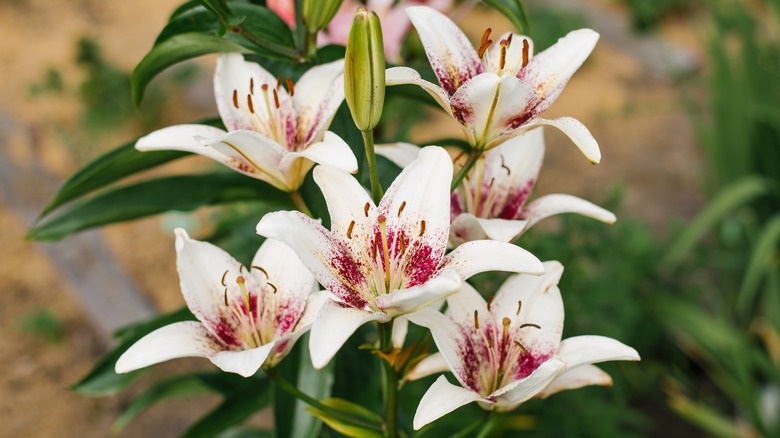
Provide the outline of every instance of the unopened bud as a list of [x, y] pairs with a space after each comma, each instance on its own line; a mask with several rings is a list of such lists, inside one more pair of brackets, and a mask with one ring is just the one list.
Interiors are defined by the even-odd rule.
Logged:
[[345, 98], [356, 126], [362, 131], [372, 130], [377, 124], [381, 117], [383, 107], [385, 90], [385, 64], [382, 34], [379, 18], [375, 13], [360, 6], [354, 17], [346, 49], [344, 74]]
[[343, 0], [304, 0], [302, 8], [302, 19], [306, 28], [309, 33], [315, 33], [325, 28], [330, 22], [340, 7]]

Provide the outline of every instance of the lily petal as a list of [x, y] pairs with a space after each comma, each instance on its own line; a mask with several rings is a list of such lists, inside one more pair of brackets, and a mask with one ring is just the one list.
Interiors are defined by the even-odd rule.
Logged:
[[473, 78], [456, 90], [451, 99], [452, 112], [461, 124], [463, 124], [475, 140], [477, 147], [488, 149], [497, 145], [495, 139], [520, 126], [528, 120], [528, 109], [534, 105], [537, 99], [536, 94], [532, 87], [513, 76], [505, 75], [499, 76], [494, 73], [484, 73]]
[[448, 17], [429, 7], [408, 7], [406, 12], [419, 35], [432, 68], [443, 88], [451, 95], [465, 82], [482, 72], [482, 66], [477, 53], [466, 36]]
[[[289, 172], [297, 174], [297, 179], [302, 182], [305, 176], [314, 163], [324, 165], [344, 172], [353, 173], [357, 172], [358, 166], [356, 158], [350, 147], [337, 135], [329, 131], [324, 134], [323, 141], [314, 143], [299, 152], [292, 152], [284, 154], [279, 166]], [[301, 163], [297, 163], [301, 159], [308, 160]]]
[[466, 382], [471, 372], [463, 362], [460, 353], [457, 336], [453, 336], [454, 333], [460, 333], [460, 329], [452, 320], [431, 307], [420, 309], [420, 310], [405, 316], [407, 319], [417, 325], [425, 327], [430, 330], [436, 345], [443, 359], [463, 387], [467, 387]]
[[539, 393], [555, 379], [566, 367], [566, 363], [557, 358], [551, 358], [542, 364], [532, 373], [527, 377], [523, 379], [515, 381], [491, 394], [490, 398], [495, 398], [497, 407], [501, 410], [510, 410], [516, 406], [530, 399]]
[[344, 98], [343, 75], [344, 59], [312, 67], [305, 73], [294, 86], [294, 92], [292, 96], [292, 102], [297, 114], [297, 125], [299, 144], [306, 144], [319, 139], [329, 124]]
[[394, 67], [386, 70], [385, 75], [385, 82], [386, 86], [402, 85], [407, 84], [420, 86], [424, 90], [429, 93], [440, 106], [451, 115], [450, 99], [449, 96], [445, 90], [439, 86], [432, 83], [421, 78], [420, 74], [413, 69], [406, 67]]
[[551, 194], [539, 198], [530, 203], [523, 209], [523, 214], [528, 223], [526, 229], [531, 227], [540, 221], [548, 217], [564, 213], [577, 213], [610, 224], [616, 222], [616, 216], [611, 212], [588, 201], [574, 196], [563, 194]]
[[[544, 275], [531, 275], [521, 274], [512, 276], [503, 283], [494, 297], [491, 307], [496, 315], [507, 316], [516, 315], [518, 319], [526, 322], [535, 323], [527, 318], [538, 316], [538, 312], [549, 312], [550, 308], [531, 310], [531, 304], [542, 297], [549, 294], [550, 289], [557, 286], [563, 272], [563, 267], [558, 261], [545, 261], [543, 265]], [[560, 318], [562, 319], [563, 308], [556, 307], [554, 312], [561, 312]], [[522, 299], [521, 313], [517, 314], [518, 304]]]
[[569, 367], [572, 368], [582, 365], [616, 360], [639, 361], [640, 357], [636, 350], [614, 339], [602, 336], [588, 335], [563, 339], [558, 350], [558, 354], [566, 360]]
[[288, 191], [297, 189], [297, 187], [291, 187], [287, 177], [280, 170], [280, 163], [286, 151], [279, 144], [257, 132], [246, 131], [233, 131], [218, 137], [196, 137], [196, 139], [206, 146], [212, 149], [222, 157], [219, 161], [239, 172], [264, 181], [282, 190]]
[[402, 142], [386, 144], [379, 144], [375, 145], [375, 153], [386, 158], [401, 169], [405, 168], [417, 158], [421, 149], [419, 146], [413, 144]]
[[402, 349], [408, 330], [409, 321], [404, 315], [399, 317], [395, 318], [393, 323], [391, 337], [393, 348], [398, 349]]
[[391, 319], [389, 315], [379, 312], [368, 312], [348, 307], [344, 307], [338, 303], [330, 301], [323, 305], [315, 320], [311, 330], [309, 346], [312, 363], [315, 369], [323, 369], [348, 339], [359, 327], [368, 322], [372, 321], [387, 322]]
[[385, 312], [393, 316], [411, 313], [442, 299], [449, 295], [455, 293], [460, 289], [462, 280], [458, 274], [453, 270], [449, 270], [441, 273], [423, 284], [409, 288], [395, 291], [389, 294], [381, 295], [374, 300], [375, 306]]
[[489, 219], [478, 218], [469, 213], [461, 213], [451, 224], [450, 241], [455, 247], [469, 241], [482, 240], [492, 240], [502, 242], [511, 242], [527, 228], [527, 221], [523, 220]]
[[594, 365], [582, 365], [572, 369], [568, 369], [552, 381], [543, 391], [537, 395], [541, 398], [546, 398], [553, 394], [564, 390], [575, 389], [591, 385], [612, 386], [612, 378], [605, 372]]
[[431, 386], [422, 398], [415, 414], [413, 422], [413, 428], [417, 430], [462, 406], [475, 401], [481, 401], [485, 403], [491, 404], [491, 402], [482, 398], [478, 393], [449, 383], [444, 376], [440, 376]]
[[446, 316], [453, 320], [456, 324], [469, 326], [474, 324], [474, 316], [475, 312], [479, 315], [479, 323], [483, 325], [490, 316], [490, 311], [488, 310], [486, 301], [472, 286], [463, 281], [459, 292], [447, 298], [447, 305]]
[[123, 353], [117, 361], [115, 367], [116, 373], [125, 373], [172, 359], [184, 357], [209, 357], [221, 350], [220, 346], [212, 340], [208, 332], [201, 323], [194, 321], [182, 321], [165, 326], [153, 331], [142, 338]]
[[527, 66], [521, 70], [518, 76], [521, 80], [531, 83], [540, 97], [540, 102], [533, 112], [538, 114], [546, 110], [559, 95], [570, 78], [579, 68], [592, 51], [599, 38], [598, 32], [588, 29], [579, 29], [569, 33], [552, 46], [532, 58]]
[[194, 137], [220, 137], [227, 133], [220, 129], [206, 125], [188, 124], [183, 124], [164, 128], [153, 132], [139, 139], [135, 144], [135, 148], [140, 151], [152, 151], [173, 150], [196, 153], [219, 162], [225, 162], [227, 158], [221, 153], [198, 142]]
[[544, 273], [544, 268], [540, 260], [529, 252], [517, 246], [505, 242], [489, 241], [470, 241], [461, 245], [445, 256], [443, 266], [452, 267], [465, 279], [481, 272], [490, 271], [496, 271], [519, 272], [538, 275]]
[[[257, 225], [258, 234], [284, 242], [293, 250], [321, 284], [342, 300], [353, 300], [350, 304], [356, 308], [367, 308], [367, 302], [355, 302], [360, 296], [359, 291], [346, 288], [350, 287], [359, 288], [365, 286], [366, 281], [363, 273], [360, 269], [360, 263], [354, 259], [353, 254], [342, 240], [335, 239], [334, 234], [325, 229], [320, 223], [297, 211], [279, 211], [266, 214]], [[315, 175], [319, 169], [327, 169], [323, 167], [315, 169]], [[349, 277], [349, 281], [342, 280]]]
[[449, 366], [441, 353], [437, 352], [426, 357], [417, 363], [414, 367], [405, 377], [405, 381], [414, 381], [433, 374], [450, 371]]
[[222, 351], [210, 357], [211, 361], [224, 371], [238, 374], [244, 377], [249, 377], [255, 374], [266, 360], [273, 349], [277, 341], [273, 341], [269, 343], [256, 348], [238, 351]]
[[579, 121], [571, 117], [563, 117], [555, 119], [543, 119], [539, 118], [535, 119], [530, 123], [524, 126], [526, 129], [542, 125], [549, 125], [558, 129], [570, 138], [588, 160], [594, 164], [598, 164], [601, 159], [601, 153], [598, 144], [588, 129]]

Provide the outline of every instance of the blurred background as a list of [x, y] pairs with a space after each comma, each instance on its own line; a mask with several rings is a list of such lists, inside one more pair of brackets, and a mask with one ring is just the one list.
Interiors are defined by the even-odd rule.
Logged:
[[[518, 242], [542, 259], [558, 259], [567, 267], [561, 284], [567, 315], [564, 336], [595, 333], [618, 339], [640, 351], [643, 362], [603, 366], [615, 379], [614, 388], [588, 388], [525, 404], [513, 419], [527, 436], [700, 436], [739, 437], [780, 436], [780, 6], [778, 0], [530, 0], [525, 2], [537, 50], [548, 46], [571, 29], [591, 27], [603, 35], [598, 45], [546, 116], [573, 116], [587, 125], [602, 146], [602, 164], [592, 167], [563, 135], [547, 130], [547, 154], [535, 195], [560, 192], [581, 196], [614, 210], [620, 220], [611, 227], [579, 216], [548, 220]], [[56, 243], [25, 242], [24, 235], [65, 178], [101, 154], [153, 129], [216, 114], [211, 83], [213, 56], [177, 65], [152, 83], [139, 109], [130, 100], [130, 72], [151, 46], [179, 0], [119, 2], [18, 0], [0, 2], [0, 177], [0, 325], [0, 417], [4, 436], [49, 437], [106, 437], [129, 398], [143, 389], [145, 377], [127, 393], [95, 399], [68, 389], [87, 373], [111, 344], [111, 332], [130, 322], [181, 307], [171, 228], [176, 225], [207, 229], [210, 216], [173, 213], [78, 234]], [[142, 414], [117, 436], [175, 436], [219, 402], [216, 396], [170, 400]], [[460, 22], [473, 42], [487, 26], [500, 33], [513, 27], [500, 15], [477, 4]], [[435, 132], [458, 132], [454, 122], [432, 110], [410, 135], [423, 144]], [[198, 360], [163, 365], [152, 371], [156, 376], [209, 366]], [[187, 158], [167, 167], [165, 174], [208, 164], [199, 158]]]

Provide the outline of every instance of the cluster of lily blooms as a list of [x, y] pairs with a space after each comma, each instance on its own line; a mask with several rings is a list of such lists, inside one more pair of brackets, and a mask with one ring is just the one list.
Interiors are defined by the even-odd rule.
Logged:
[[[417, 6], [405, 9], [421, 40], [439, 84], [428, 83], [413, 68], [395, 67], [385, 71], [385, 85], [414, 84], [421, 87], [460, 124], [468, 143], [481, 154], [455, 192], [450, 191], [453, 175], [463, 164], [462, 155], [437, 146], [418, 147], [410, 144], [378, 145], [376, 150], [404, 169], [377, 204], [353, 175], [359, 165], [348, 144], [327, 129], [344, 97], [344, 60], [313, 67], [296, 83], [280, 81], [256, 63], [246, 62], [240, 54], [220, 55], [213, 83], [218, 108], [227, 131], [203, 125], [177, 125], [157, 131], [137, 141], [137, 150], [181, 150], [203, 155], [286, 192], [296, 193], [310, 168], [327, 204], [332, 226], [326, 230], [318, 220], [298, 211], [279, 211], [264, 215], [256, 231], [267, 238], [247, 268], [217, 246], [191, 239], [184, 230], [176, 230], [177, 266], [185, 302], [199, 321], [177, 322], [152, 332], [128, 349], [116, 363], [117, 372], [127, 372], [177, 357], [203, 356], [225, 371], [247, 376], [278, 365], [301, 335], [310, 330], [309, 348], [314, 368], [325, 367], [354, 332], [368, 322], [392, 323], [393, 347], [402, 349], [409, 322], [428, 328], [439, 351], [419, 361], [402, 379], [412, 380], [435, 373], [452, 372], [458, 386], [440, 376], [421, 399], [414, 421], [415, 430], [471, 401], [488, 410], [508, 411], [529, 399], [588, 385], [609, 385], [612, 379], [593, 363], [614, 360], [640, 360], [635, 349], [603, 336], [575, 336], [561, 341], [564, 315], [558, 283], [564, 267], [556, 261], [543, 262], [511, 242], [540, 220], [559, 213], [576, 212], [611, 224], [615, 215], [587, 201], [558, 193], [527, 202], [538, 176], [544, 153], [543, 124], [563, 131], [593, 164], [601, 160], [598, 145], [584, 125], [569, 116], [552, 120], [540, 118], [595, 46], [599, 34], [586, 28], [572, 32], [536, 56], [530, 38], [510, 33], [495, 37], [486, 31], [476, 49], [451, 20], [432, 8]], [[515, 272], [487, 302], [465, 279], [484, 271]]]

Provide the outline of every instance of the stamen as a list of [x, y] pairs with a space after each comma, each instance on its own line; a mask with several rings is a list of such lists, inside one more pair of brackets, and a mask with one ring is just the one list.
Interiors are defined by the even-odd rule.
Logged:
[[247, 102], [249, 109], [250, 113], [254, 114], [254, 108], [253, 103], [252, 96], [253, 95], [249, 94], [247, 96]]
[[506, 40], [501, 41], [501, 49], [499, 67], [499, 72], [504, 69], [506, 62], [506, 57], [507, 47]]
[[523, 39], [522, 61], [522, 67], [526, 67], [529, 61], [529, 49], [530, 51], [529, 43], [527, 39]]
[[347, 235], [348, 239], [351, 239], [352, 237], [352, 232], [356, 222], [354, 220], [350, 222], [346, 235]]
[[422, 237], [424, 235], [426, 228], [426, 221], [424, 220], [422, 220], [420, 225], [421, 225], [419, 236], [420, 237]]
[[370, 205], [367, 201], [364, 207], [364, 213], [365, 217], [368, 217], [369, 207], [370, 209]]
[[398, 217], [400, 217], [406, 205], [406, 201], [403, 201], [399, 208], [398, 213]]
[[286, 79], [286, 83], [289, 94], [291, 97], [294, 96], [294, 86], [292, 81], [288, 76]]
[[516, 315], [519, 315], [520, 311], [521, 313], [522, 306], [522, 302], [520, 299], [518, 302], [517, 312], [516, 310]]
[[273, 293], [276, 294], [278, 290], [278, 289], [273, 283], [267, 282], [266, 283], [266, 284], [273, 288]]
[[505, 169], [507, 173], [507, 176], [511, 176], [511, 170], [505, 163], [504, 156], [502, 155], [500, 155], [501, 161], [501, 168]]
[[277, 90], [275, 89], [273, 90], [273, 94], [275, 106], [278, 110], [280, 107], [280, 105]]
[[260, 270], [266, 277], [268, 280], [269, 276], [266, 270], [260, 266], [256, 265], [252, 265], [252, 268]]
[[489, 312], [491, 309], [491, 305], [495, 296], [495, 294], [491, 294], [488, 299], [487, 304], [487, 308]]
[[476, 329], [479, 329], [480, 327], [478, 317], [478, 310], [475, 309], [474, 312], [474, 325]]
[[482, 36], [480, 45], [478, 50], [478, 54], [479, 58], [482, 58], [485, 52], [489, 47], [493, 41], [488, 38], [492, 30], [491, 28], [487, 28], [484, 32]]
[[253, 78], [250, 78], [250, 94], [254, 95], [254, 82]]
[[228, 295], [228, 291], [227, 286], [224, 290], [224, 303], [227, 308], [229, 306], [228, 302], [228, 298], [227, 293]]
[[372, 245], [372, 260], [375, 260], [377, 255], [377, 243], [375, 240]]
[[506, 41], [506, 46], [508, 46], [510, 45], [512, 41], [513, 35], [514, 34], [510, 33], [507, 38]]
[[406, 238], [402, 235], [401, 234], [399, 240], [400, 246], [400, 250], [402, 256], [405, 252], [407, 243], [406, 242]]
[[228, 272], [228, 270], [226, 270], [223, 274], [221, 280], [221, 284], [226, 287], [227, 285], [225, 283], [226, 276]]
[[487, 334], [488, 345], [492, 350], [493, 346], [493, 340], [492, 335], [490, 331], [488, 331]]
[[239, 265], [239, 273], [242, 274], [243, 274], [244, 265], [243, 267], [243, 265]]
[[280, 88], [282, 80], [281, 76], [278, 76], [277, 79], [276, 87], [275, 87], [276, 89]]
[[514, 344], [518, 346], [525, 354], [529, 354], [528, 350], [518, 341], [517, 340], [513, 340]]
[[390, 270], [389, 255], [387, 234], [386, 227], [386, 218], [384, 215], [380, 215], [378, 218], [382, 240], [382, 246], [384, 263], [385, 279], [385, 283], [386, 291], [389, 292], [390, 276]]
[[533, 327], [538, 329], [542, 329], [541, 328], [539, 325], [531, 323], [525, 323], [520, 326], [521, 329], [527, 327]]
[[232, 99], [233, 101], [234, 107], [238, 109], [239, 107], [238, 101], [238, 97], [237, 90], [234, 90]]

